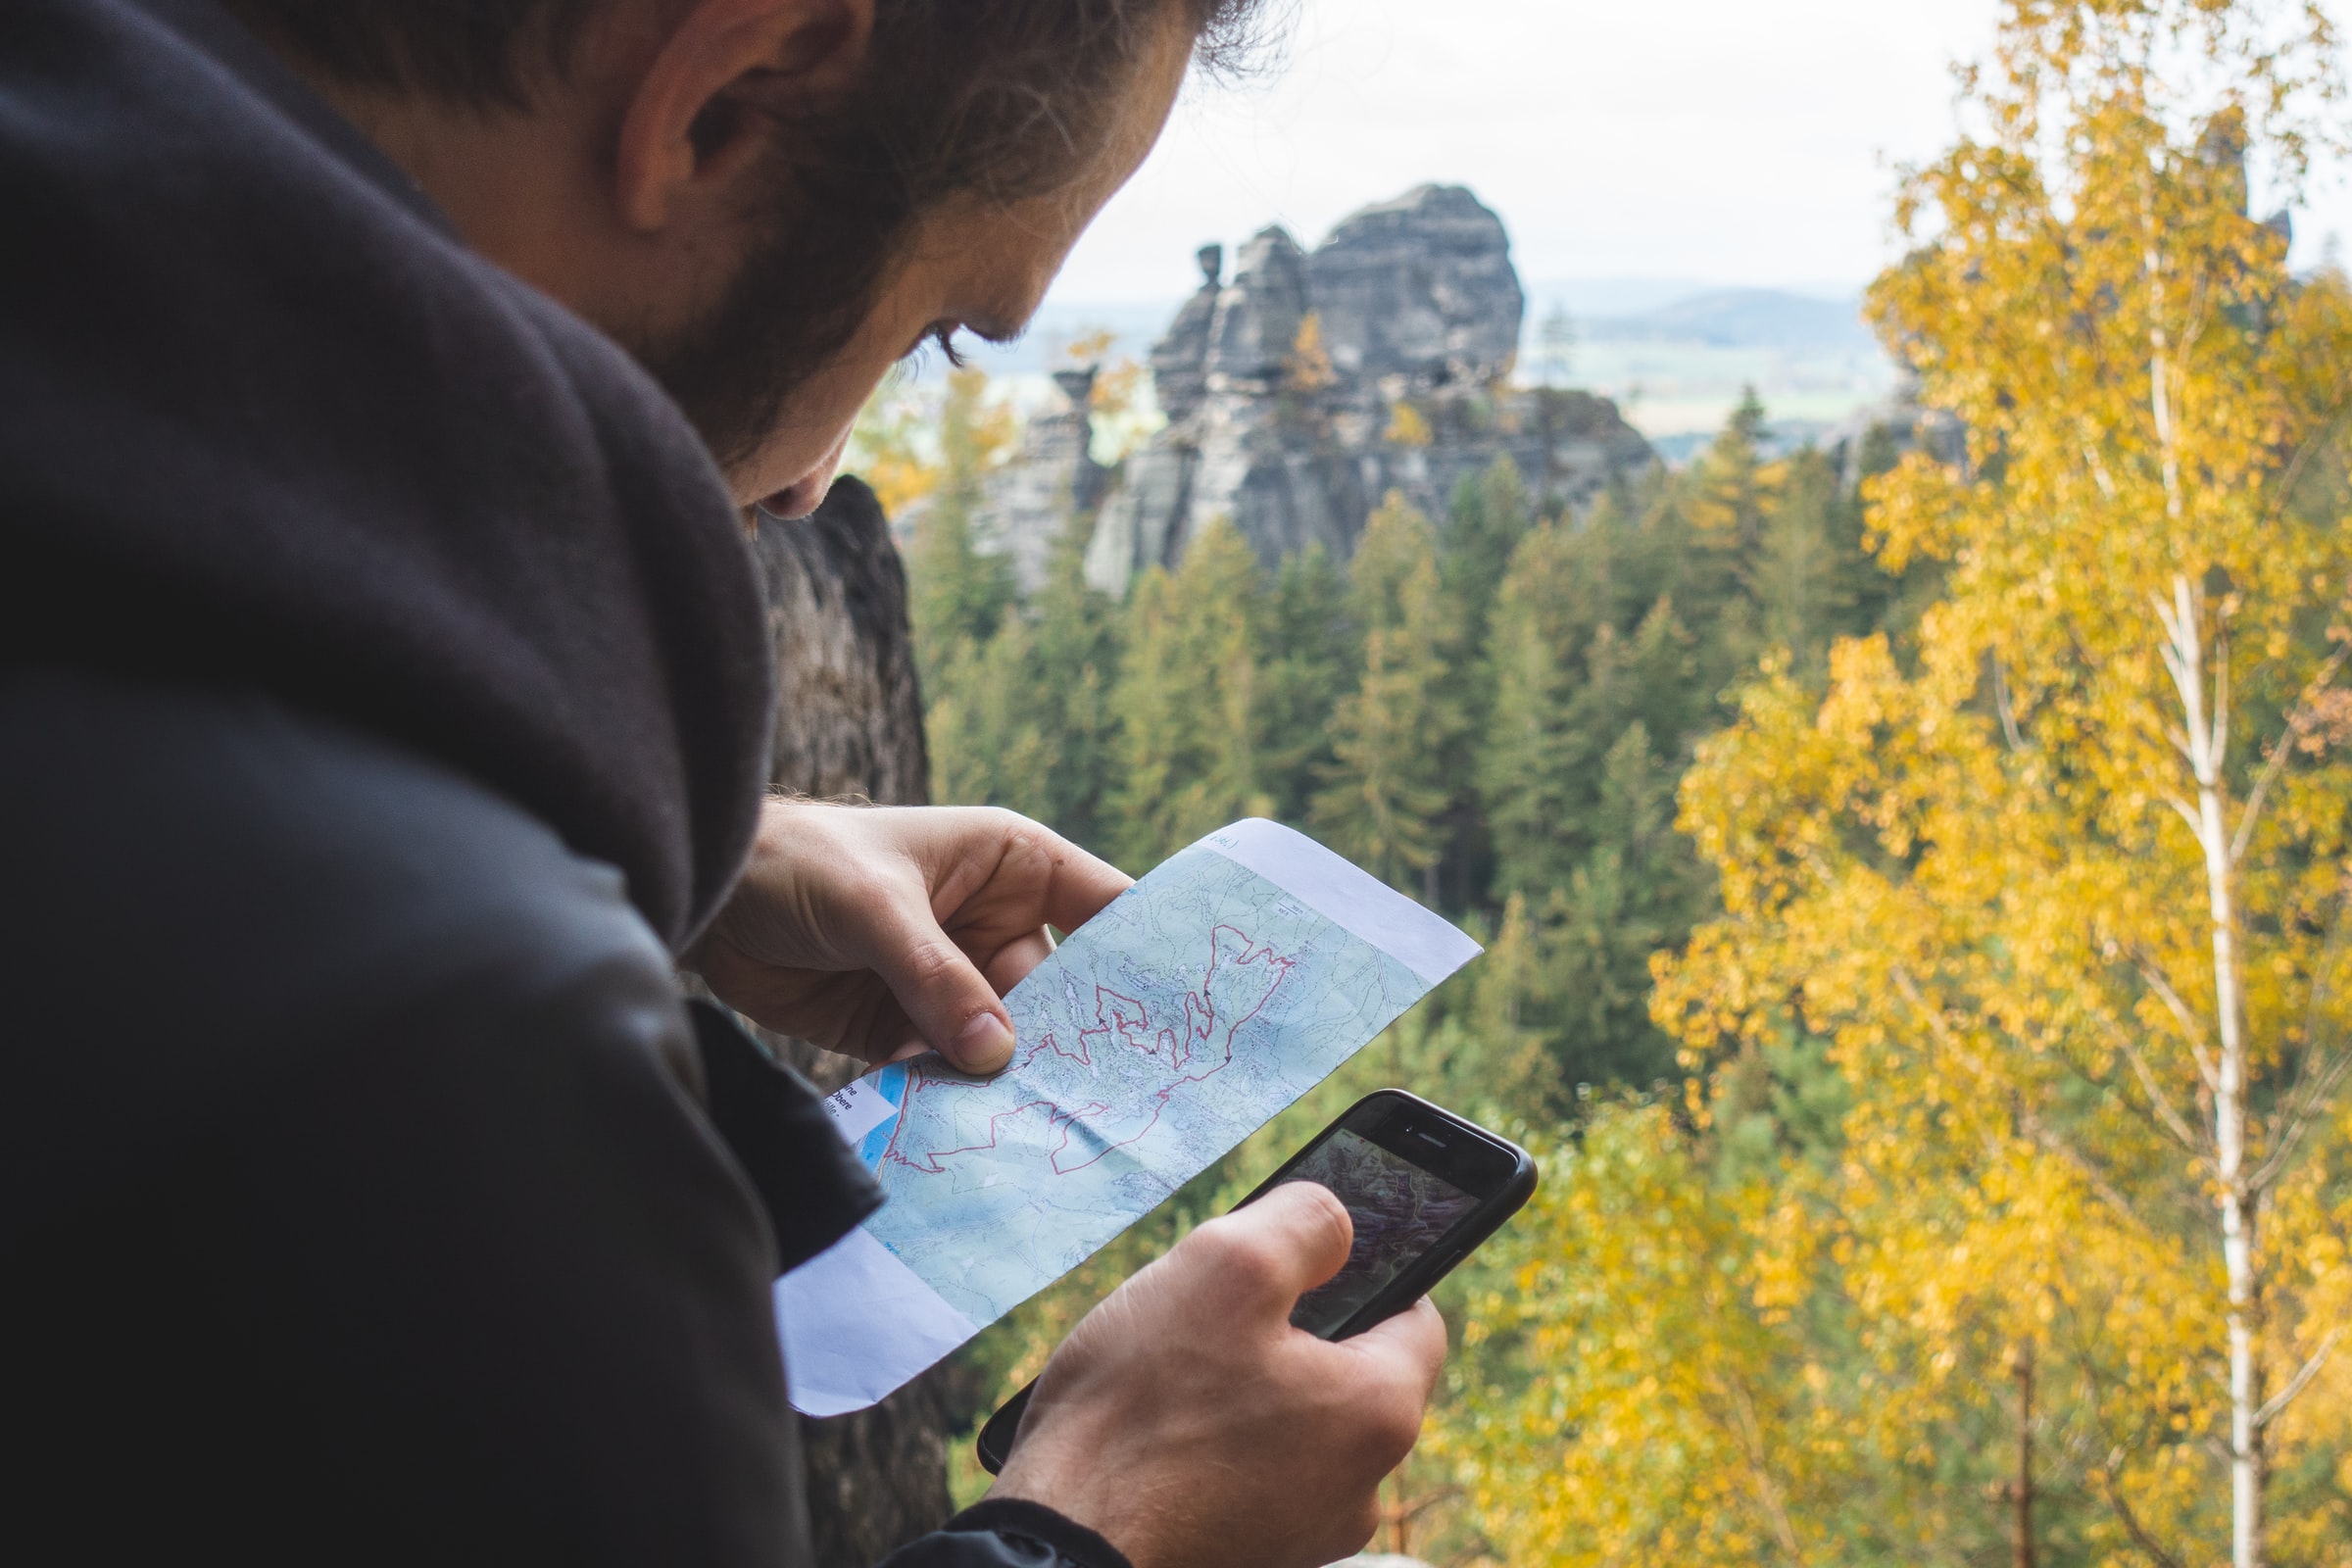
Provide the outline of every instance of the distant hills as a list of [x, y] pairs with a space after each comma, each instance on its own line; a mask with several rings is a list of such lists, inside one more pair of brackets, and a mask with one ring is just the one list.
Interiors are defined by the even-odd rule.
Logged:
[[[1539, 283], [1530, 287], [1521, 365], [1532, 366], [1540, 359], [1539, 335], [1555, 307], [1566, 309], [1579, 343], [1672, 344], [1736, 349], [1760, 349], [1810, 355], [1876, 354], [1876, 342], [1861, 319], [1859, 296], [1779, 289], [1714, 287], [1688, 279], [1608, 278]], [[979, 362], [996, 374], [1037, 374], [1067, 362], [1062, 353], [1070, 341], [1105, 329], [1113, 337], [1109, 356], [1143, 358], [1182, 302], [1177, 300], [1068, 304], [1050, 300], [1021, 342], [1004, 348], [974, 344]]]
[[[1558, 280], [1528, 285], [1518, 368], [1520, 377], [1584, 387], [1616, 399], [1630, 418], [1673, 457], [1690, 436], [1714, 431], [1746, 387], [1755, 387], [1778, 420], [1827, 427], [1893, 390], [1895, 372], [1862, 319], [1858, 290], [1727, 287], [1692, 279], [1618, 277]], [[1051, 390], [1043, 372], [1068, 365], [1071, 342], [1101, 330], [1110, 336], [1106, 359], [1145, 359], [1182, 301], [1069, 303], [1049, 300], [1023, 340], [1004, 347], [972, 344], [974, 361], [1033, 402]], [[1546, 324], [1558, 310], [1570, 318], [1572, 342], [1563, 358], [1546, 341]], [[941, 371], [935, 358], [916, 380], [931, 381]]]
[[1692, 283], [1624, 279], [1536, 285], [1527, 316], [1527, 355], [1534, 355], [1544, 321], [1558, 309], [1566, 310], [1578, 339], [1587, 343], [1678, 343], [1722, 348], [1755, 348], [1811, 353], [1870, 352], [1876, 343], [1862, 319], [1860, 295], [1780, 289], [1713, 287]]
[[1724, 348], [1763, 348], [1824, 352], [1873, 350], [1876, 341], [1863, 320], [1857, 299], [1834, 300], [1767, 289], [1727, 289], [1702, 293], [1641, 314], [1589, 318], [1577, 323], [1589, 342], [1694, 342]]
[[[1526, 321], [1519, 364], [1521, 375], [1592, 389], [1612, 398], [1672, 463], [1704, 443], [1748, 388], [1760, 395], [1779, 428], [1796, 438], [1835, 426], [1894, 390], [1895, 370], [1863, 321], [1859, 291], [1740, 288], [1619, 279], [1537, 284]], [[1570, 319], [1570, 341], [1562, 355], [1550, 324], [1562, 310]]]

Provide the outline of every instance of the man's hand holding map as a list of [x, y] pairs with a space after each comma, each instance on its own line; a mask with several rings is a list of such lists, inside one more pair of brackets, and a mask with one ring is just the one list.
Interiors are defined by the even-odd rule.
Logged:
[[933, 1055], [883, 1068], [831, 1097], [836, 1127], [876, 1174], [890, 1201], [839, 1245], [777, 1283], [775, 1296], [797, 1408], [817, 1416], [865, 1407], [891, 1392], [1083, 1260], [1317, 1083], [1479, 950], [1454, 927], [1292, 830], [1254, 818], [1210, 835], [1154, 869], [1076, 934], [1005, 997], [1018, 1040], [1011, 1066], [992, 1080], [966, 1078]]

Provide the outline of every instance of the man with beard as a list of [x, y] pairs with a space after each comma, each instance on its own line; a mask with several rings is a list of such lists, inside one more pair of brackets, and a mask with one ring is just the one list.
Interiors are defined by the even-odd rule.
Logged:
[[[680, 1003], [673, 962], [762, 1021], [875, 1061], [929, 1047], [974, 1072], [1002, 1067], [1014, 1045], [1000, 995], [1126, 879], [1035, 824], [996, 811], [878, 811], [761, 800], [770, 672], [741, 518], [811, 511], [877, 378], [923, 340], [1018, 331], [1079, 231], [1154, 141], [1191, 59], [1234, 36], [1248, 0], [14, 0], [0, 11], [0, 181], [10, 205], [0, 334], [0, 892], [8, 1089], [0, 1099], [9, 1532], [47, 1561], [148, 1561], [203, 1544], [249, 1561], [806, 1562], [798, 1463], [768, 1283], [847, 1231], [876, 1199], [807, 1095], [713, 1009]], [[1444, 1344], [1428, 1304], [1342, 1347], [1289, 1329], [1289, 1305], [1347, 1256], [1345, 1210], [1297, 1186], [1197, 1233], [1086, 1320], [1054, 1359], [996, 1495], [892, 1559], [900, 1566], [1320, 1564], [1364, 1541], [1377, 1481], [1409, 1447]]]

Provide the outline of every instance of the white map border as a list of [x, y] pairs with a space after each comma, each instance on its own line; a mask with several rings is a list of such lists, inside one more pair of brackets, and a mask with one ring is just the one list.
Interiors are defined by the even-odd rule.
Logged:
[[1249, 818], [1202, 838], [1198, 845], [1213, 850], [1279, 886], [1318, 914], [1400, 961], [1434, 987], [1484, 951], [1461, 930], [1297, 831], [1265, 818]]

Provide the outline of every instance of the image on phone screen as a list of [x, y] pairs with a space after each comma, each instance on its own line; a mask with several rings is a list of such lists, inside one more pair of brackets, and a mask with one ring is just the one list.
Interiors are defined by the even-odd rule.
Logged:
[[1348, 1209], [1355, 1231], [1349, 1257], [1333, 1279], [1302, 1296], [1292, 1315], [1294, 1326], [1327, 1338], [1415, 1260], [1430, 1251], [1460, 1219], [1478, 1205], [1479, 1199], [1352, 1131], [1341, 1127], [1298, 1160], [1284, 1180], [1315, 1182], [1333, 1192]]

